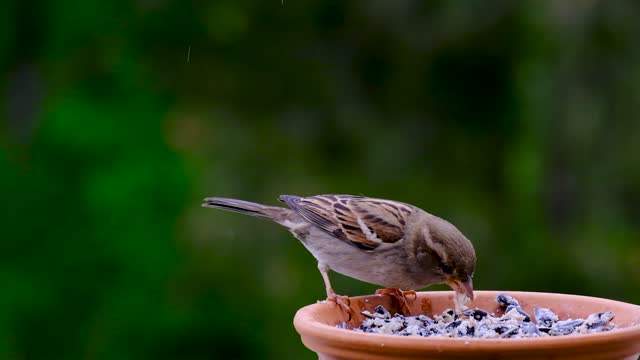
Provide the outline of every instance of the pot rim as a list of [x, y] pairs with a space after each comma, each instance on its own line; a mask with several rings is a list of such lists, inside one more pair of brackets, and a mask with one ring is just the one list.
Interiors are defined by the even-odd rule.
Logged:
[[[296, 329], [303, 337], [324, 338], [327, 343], [340, 343], [347, 347], [375, 346], [379, 347], [384, 346], [386, 351], [397, 350], [401, 352], [408, 348], [427, 351], [435, 349], [439, 351], [451, 350], [462, 351], [466, 349], [470, 351], [495, 350], [499, 348], [503, 350], [532, 350], [542, 346], [546, 349], [552, 349], [573, 348], [583, 342], [592, 345], [610, 346], [615, 343], [626, 342], [632, 339], [640, 339], [640, 322], [610, 331], [601, 333], [586, 334], [551, 337], [508, 339], [454, 338], [404, 336], [358, 332], [348, 329], [342, 329], [320, 322], [314, 311], [319, 306], [336, 306], [325, 302], [304, 306], [296, 314], [294, 318], [294, 325]], [[515, 298], [533, 295], [546, 298], [560, 298], [565, 301], [576, 300], [614, 304], [634, 310], [640, 313], [640, 306], [615, 300], [587, 296], [556, 293], [516, 291], [487, 291], [476, 291], [476, 294], [495, 296], [502, 293], [507, 293]], [[453, 291], [426, 291], [418, 294], [453, 294]], [[365, 299], [375, 295], [354, 296], [350, 299]], [[637, 345], [640, 349], [640, 340]]]

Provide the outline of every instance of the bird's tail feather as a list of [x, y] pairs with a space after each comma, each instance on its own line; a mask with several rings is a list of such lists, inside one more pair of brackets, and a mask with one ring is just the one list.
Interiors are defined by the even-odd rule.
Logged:
[[280, 207], [269, 206], [251, 202], [228, 198], [211, 197], [204, 199], [203, 207], [214, 208], [240, 213], [253, 216], [265, 218], [277, 221], [283, 220], [286, 215], [288, 209]]

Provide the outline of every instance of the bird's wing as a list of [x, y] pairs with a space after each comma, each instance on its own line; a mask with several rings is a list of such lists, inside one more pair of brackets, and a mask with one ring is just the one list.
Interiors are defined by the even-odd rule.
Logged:
[[368, 250], [373, 250], [383, 243], [394, 243], [403, 238], [407, 217], [415, 210], [412, 206], [399, 202], [387, 200], [347, 195], [323, 195], [308, 197], [301, 197], [282, 195], [281, 200], [307, 220], [326, 232], [361, 249]]

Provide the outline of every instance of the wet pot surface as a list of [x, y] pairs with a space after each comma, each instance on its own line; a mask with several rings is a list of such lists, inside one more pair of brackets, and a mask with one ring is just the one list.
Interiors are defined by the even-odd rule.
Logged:
[[[425, 337], [372, 334], [337, 328], [334, 326], [345, 321], [351, 327], [357, 327], [365, 318], [359, 313], [364, 310], [372, 311], [378, 305], [382, 305], [391, 311], [400, 312], [397, 301], [390, 296], [372, 295], [351, 298], [352, 319], [334, 303], [320, 303], [307, 306], [299, 310], [294, 319], [294, 324], [306, 347], [318, 353], [320, 359], [514, 359], [619, 359], [637, 360], [640, 350], [640, 306], [606, 299], [573, 295], [509, 291], [476, 291], [474, 300], [469, 308], [478, 308], [501, 315], [502, 311], [495, 301], [496, 296], [501, 293], [511, 295], [519, 301], [524, 310], [531, 314], [536, 307], [550, 308], [563, 319], [574, 318], [584, 318], [594, 312], [613, 311], [616, 315], [614, 322], [617, 328], [613, 331], [593, 334], [525, 339], [489, 339]], [[415, 300], [410, 302], [411, 315], [424, 314], [431, 317], [453, 306], [453, 292], [420, 292]]]

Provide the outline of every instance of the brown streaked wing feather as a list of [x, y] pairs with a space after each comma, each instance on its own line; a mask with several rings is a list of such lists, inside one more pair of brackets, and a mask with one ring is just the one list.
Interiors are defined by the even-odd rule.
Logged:
[[348, 195], [319, 195], [315, 196], [302, 198], [296, 197], [293, 200], [290, 198], [285, 201], [290, 208], [297, 212], [306, 219], [327, 233], [352, 245], [365, 250], [373, 250], [378, 244], [368, 241], [359, 228], [356, 218], [347, 207], [345, 211], [345, 205], [349, 199], [355, 197]]
[[358, 221], [359, 217], [354, 210], [351, 204], [355, 199], [359, 199], [363, 197], [345, 195], [334, 195], [335, 200], [332, 205], [333, 213], [338, 224], [346, 236], [348, 241], [355, 246], [365, 250], [372, 250], [379, 246], [380, 241], [375, 239], [369, 239], [362, 229]]
[[333, 234], [333, 231], [339, 228], [336, 223], [332, 219], [332, 215], [322, 206], [321, 206], [314, 201], [310, 201], [309, 198], [305, 198], [294, 196], [284, 195], [280, 197], [281, 201], [285, 202], [290, 208], [315, 225], [324, 230], [346, 241], [344, 234]]
[[[412, 208], [406, 204], [385, 200], [346, 195], [320, 195], [306, 198], [299, 198], [294, 204], [290, 204], [291, 208], [323, 230], [330, 234], [359, 248], [366, 250], [372, 250], [378, 247], [382, 242], [393, 243], [401, 239], [404, 235], [405, 217], [412, 212]], [[359, 221], [368, 228], [368, 235], [364, 233]]]
[[393, 243], [399, 240], [404, 236], [404, 232], [407, 216], [413, 211], [412, 207], [406, 204], [398, 202], [379, 199], [363, 198], [352, 200], [352, 207], [355, 213], [372, 232], [375, 233], [382, 242]]

